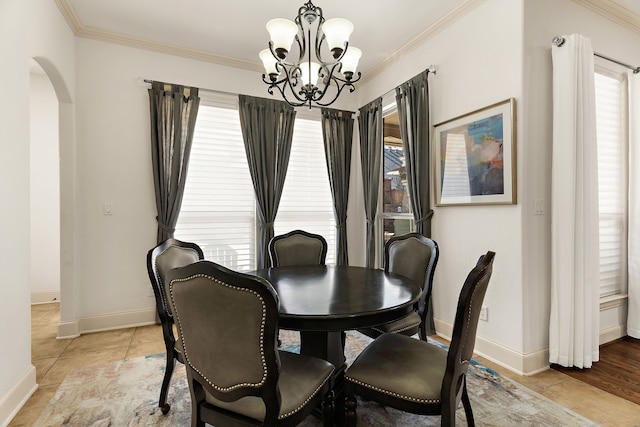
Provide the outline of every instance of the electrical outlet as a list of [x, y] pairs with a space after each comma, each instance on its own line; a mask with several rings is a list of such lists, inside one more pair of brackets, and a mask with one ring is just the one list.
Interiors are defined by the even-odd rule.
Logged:
[[543, 215], [544, 213], [544, 200], [542, 199], [535, 199], [534, 202], [534, 214], [537, 215]]
[[480, 320], [484, 321], [488, 321], [488, 308], [487, 306], [483, 306], [481, 307], [480, 316]]

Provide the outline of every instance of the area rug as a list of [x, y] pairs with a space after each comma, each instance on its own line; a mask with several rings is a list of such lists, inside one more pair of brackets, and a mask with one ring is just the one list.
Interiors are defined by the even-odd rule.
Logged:
[[[39, 427], [66, 426], [81, 427], [94, 427], [189, 426], [191, 413], [190, 398], [184, 366], [177, 364], [169, 391], [169, 401], [172, 409], [164, 416], [156, 405], [164, 370], [164, 354], [157, 354], [119, 362], [103, 364], [72, 370], [63, 382], [34, 425]], [[597, 424], [506, 378], [478, 363], [473, 363], [466, 378], [475, 420], [478, 426], [593, 426]], [[417, 416], [405, 413], [368, 401], [358, 401], [358, 427], [403, 426], [440, 426], [440, 416]], [[346, 353], [348, 363], [352, 361], [371, 339], [354, 332], [347, 334]], [[281, 331], [282, 349], [297, 351], [297, 332]], [[299, 426], [304, 427], [321, 427], [320, 420], [311, 415]], [[467, 425], [464, 412], [460, 407], [456, 415], [458, 425]]]

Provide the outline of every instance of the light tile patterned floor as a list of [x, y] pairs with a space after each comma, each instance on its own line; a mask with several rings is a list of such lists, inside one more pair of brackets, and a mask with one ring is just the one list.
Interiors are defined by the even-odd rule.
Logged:
[[[157, 325], [132, 328], [88, 334], [69, 340], [56, 340], [57, 325], [59, 321], [59, 303], [32, 305], [32, 362], [36, 368], [38, 389], [9, 425], [9, 427], [31, 426], [71, 369], [94, 364], [126, 359], [164, 351], [161, 328]], [[548, 370], [534, 376], [526, 377], [518, 375], [482, 358], [476, 358], [482, 363], [502, 374], [600, 424], [604, 426], [621, 427], [640, 426], [640, 406], [586, 384], [553, 370]]]

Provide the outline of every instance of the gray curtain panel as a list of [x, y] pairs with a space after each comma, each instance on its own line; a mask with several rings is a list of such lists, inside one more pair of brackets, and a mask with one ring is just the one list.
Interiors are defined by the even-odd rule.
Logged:
[[[433, 213], [430, 204], [430, 173], [431, 169], [430, 156], [429, 100], [428, 79], [429, 70], [425, 71], [396, 88], [396, 100], [407, 173], [408, 188], [417, 232], [427, 237], [431, 236], [431, 220]], [[433, 335], [435, 331], [432, 300], [430, 299], [427, 310], [427, 319], [429, 319], [429, 325], [426, 329], [428, 335]]]
[[266, 269], [269, 265], [268, 244], [274, 234], [274, 223], [279, 205], [286, 176], [292, 143], [293, 131], [296, 112], [292, 107], [283, 101], [239, 95], [239, 113], [246, 154], [258, 206], [257, 267]]
[[430, 127], [428, 79], [429, 70], [425, 71], [396, 88], [396, 99], [398, 115], [405, 159], [409, 193], [417, 232], [427, 237], [431, 236], [431, 218], [433, 214], [430, 203]]
[[326, 161], [333, 200], [336, 223], [336, 238], [337, 242], [336, 255], [336, 265], [348, 265], [347, 231], [346, 226], [352, 145], [354, 125], [353, 112], [322, 108], [321, 112], [322, 118], [322, 127]]
[[152, 163], [156, 200], [158, 229], [157, 234], [157, 242], [159, 243], [173, 236], [181, 206], [196, 119], [200, 101], [198, 88], [177, 85], [154, 81], [149, 91]]
[[360, 149], [366, 222], [366, 266], [372, 268], [375, 264], [375, 238], [374, 229], [377, 210], [379, 189], [383, 132], [382, 103], [381, 97], [358, 109], [360, 113], [359, 119]]

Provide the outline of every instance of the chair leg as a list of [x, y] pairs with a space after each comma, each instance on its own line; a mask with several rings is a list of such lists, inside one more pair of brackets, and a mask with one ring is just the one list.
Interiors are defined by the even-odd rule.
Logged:
[[332, 427], [334, 424], [335, 411], [334, 404], [334, 395], [333, 391], [329, 391], [326, 395], [322, 403], [322, 415], [323, 427]]
[[170, 406], [167, 402], [168, 390], [173, 372], [175, 365], [175, 358], [172, 352], [167, 351], [166, 356], [166, 361], [165, 372], [163, 380], [161, 387], [159, 402], [158, 406], [159, 406], [163, 414], [167, 414], [170, 410]]
[[190, 376], [187, 370], [187, 379], [189, 383], [189, 387], [191, 399], [192, 412], [191, 421], [191, 427], [205, 427], [205, 423], [202, 419], [202, 411], [201, 406], [205, 401], [205, 393], [201, 385]]
[[426, 342], [428, 341], [426, 331], [425, 323], [425, 319], [423, 319], [420, 324], [419, 329], [419, 336], [421, 340]]
[[357, 415], [356, 411], [357, 403], [356, 397], [353, 395], [347, 395], [344, 401], [345, 423], [345, 427], [356, 427], [357, 419]]
[[467, 421], [467, 425], [470, 427], [474, 427], [475, 425], [474, 419], [466, 385], [466, 376], [465, 374], [463, 385], [462, 395], [461, 398], [463, 405]]

